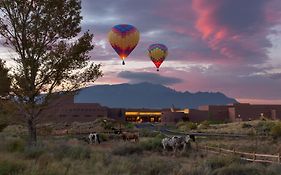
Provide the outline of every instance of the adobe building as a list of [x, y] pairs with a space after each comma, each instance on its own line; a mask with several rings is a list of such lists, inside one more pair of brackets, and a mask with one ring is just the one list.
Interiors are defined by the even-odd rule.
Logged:
[[252, 105], [248, 103], [235, 103], [237, 104], [225, 105], [216, 105], [200, 106], [197, 110], [195, 109], [190, 110], [188, 117], [190, 121], [199, 122], [206, 120], [223, 121], [228, 122], [243, 121], [247, 121], [259, 119], [263, 117], [266, 118], [274, 120], [279, 119], [281, 119], [281, 105]]
[[182, 120], [188, 120], [194, 122], [201, 122], [205, 120], [222, 121], [226, 122], [245, 121], [259, 119], [263, 117], [274, 120], [281, 119], [281, 105], [252, 105], [248, 103], [241, 103], [226, 105], [213, 105], [201, 106], [197, 109], [182, 109], [184, 110], [176, 109], [143, 109], [145, 108], [137, 109], [111, 108], [102, 106], [97, 103], [74, 103], [74, 98], [73, 94], [68, 96], [63, 96], [55, 100], [49, 105], [49, 109], [44, 111], [42, 119], [44, 121], [75, 122], [73, 121], [84, 122], [95, 121], [98, 118], [108, 117], [109, 118], [131, 122], [160, 122], [166, 124], [176, 123]]
[[93, 121], [98, 118], [107, 117], [108, 115], [108, 108], [100, 105], [101, 104], [95, 103], [74, 103], [74, 96], [72, 95], [68, 95], [70, 96], [66, 96], [60, 97], [55, 100], [49, 105], [47, 110], [43, 112], [42, 117], [42, 121], [48, 122], [46, 121], [72, 122], [76, 121], [81, 122], [86, 122]]
[[140, 123], [145, 122], [150, 122], [152, 123], [157, 122], [161, 122], [162, 112], [161, 110], [143, 109], [129, 109], [125, 110], [125, 121], [132, 122], [136, 122]]
[[281, 117], [281, 105], [253, 105], [246, 103], [242, 104], [233, 104], [233, 106], [229, 108], [229, 119], [232, 121], [246, 121], [259, 119], [263, 117], [266, 118], [274, 120], [279, 119], [280, 121]]

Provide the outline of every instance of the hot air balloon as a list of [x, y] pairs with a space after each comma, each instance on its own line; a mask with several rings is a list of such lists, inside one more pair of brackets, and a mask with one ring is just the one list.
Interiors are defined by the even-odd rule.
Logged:
[[134, 26], [127, 24], [119, 24], [121, 25], [117, 25], [112, 28], [108, 35], [108, 38], [110, 43], [113, 48], [117, 53], [123, 61], [122, 63], [124, 66], [125, 62], [124, 61], [127, 56], [132, 52], [137, 45], [140, 37], [139, 32]]
[[158, 72], [160, 66], [163, 62], [168, 54], [168, 49], [165, 45], [161, 44], [153, 44], [149, 46], [148, 50], [148, 54], [152, 61], [155, 65], [157, 69]]

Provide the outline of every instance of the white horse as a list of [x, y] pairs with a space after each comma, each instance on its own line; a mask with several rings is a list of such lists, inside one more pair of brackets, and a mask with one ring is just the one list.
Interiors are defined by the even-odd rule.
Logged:
[[173, 151], [175, 154], [178, 149], [179, 151], [181, 147], [182, 148], [182, 152], [186, 150], [186, 146], [190, 146], [190, 140], [191, 138], [194, 142], [195, 140], [194, 136], [191, 136], [188, 135], [184, 136], [174, 136], [170, 138], [166, 138], [162, 139], [162, 145], [165, 152], [169, 146], [170, 149], [171, 147]]
[[97, 143], [101, 144], [100, 143], [99, 134], [97, 133], [90, 133], [88, 137], [89, 141], [90, 144]]

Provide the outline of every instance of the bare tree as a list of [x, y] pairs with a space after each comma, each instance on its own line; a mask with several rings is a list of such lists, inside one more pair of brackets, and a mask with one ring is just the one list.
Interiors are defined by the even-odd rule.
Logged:
[[22, 114], [27, 124], [29, 132], [29, 144], [36, 144], [37, 140], [36, 125], [42, 111], [44, 111], [54, 96], [62, 93], [70, 93], [86, 85], [90, 82], [94, 82], [98, 77], [102, 76], [99, 65], [92, 63], [88, 54], [93, 48], [92, 41], [93, 35], [88, 32], [81, 34], [81, 30], [80, 23], [82, 19], [81, 12], [81, 0], [0, 0], [0, 34], [2, 37], [3, 45], [12, 49], [17, 53], [17, 57], [13, 58], [15, 65], [10, 72], [11, 82], [10, 97], [14, 100]]

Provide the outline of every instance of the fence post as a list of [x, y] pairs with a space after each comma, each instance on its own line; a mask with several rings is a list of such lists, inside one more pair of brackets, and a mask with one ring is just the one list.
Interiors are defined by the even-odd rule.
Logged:
[[278, 164], [280, 164], [280, 158], [281, 160], [280, 154], [279, 152], [278, 155]]
[[236, 154], [235, 149], [234, 147], [233, 149], [233, 154], [235, 155]]
[[253, 153], [253, 159], [254, 163], [256, 159], [256, 155], [254, 151]]

